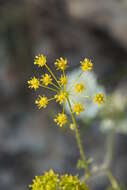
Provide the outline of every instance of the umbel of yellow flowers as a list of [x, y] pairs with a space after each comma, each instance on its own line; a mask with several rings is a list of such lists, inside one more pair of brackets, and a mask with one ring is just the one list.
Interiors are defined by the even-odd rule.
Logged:
[[75, 176], [69, 175], [68, 174], [62, 175], [60, 177], [60, 175], [56, 173], [51, 169], [52, 170], [50, 170], [46, 172], [42, 175], [40, 176], [36, 176], [34, 180], [33, 181], [32, 185], [29, 185], [29, 187], [33, 190], [59, 190], [57, 189], [62, 190], [88, 190], [88, 186], [84, 183], [80, 182], [80, 181], [78, 177], [79, 176]]
[[[51, 100], [54, 100], [63, 106], [62, 112], [57, 114], [54, 119], [54, 122], [61, 127], [63, 127], [67, 122], [68, 121], [67, 116], [64, 112], [64, 108], [65, 104], [70, 104], [70, 100], [71, 88], [71, 86], [69, 90], [65, 89], [68, 82], [67, 75], [65, 74], [65, 70], [66, 70], [68, 66], [68, 60], [61, 57], [55, 61], [54, 66], [55, 64], [56, 70], [61, 73], [59, 78], [57, 78], [48, 65], [46, 56], [42, 54], [40, 54], [34, 58], [34, 64], [41, 68], [43, 72], [43, 70], [44, 66], [47, 70], [47, 72], [42, 74], [43, 75], [39, 78], [38, 78], [34, 76], [28, 81], [28, 86], [30, 89], [34, 89], [35, 91], [39, 88], [41, 87], [51, 91], [54, 92], [54, 96], [52, 97], [47, 98], [43, 93], [43, 95], [39, 95], [35, 101], [35, 103], [39, 109], [44, 108], [46, 108], [48, 104]], [[86, 58], [81, 61], [80, 60], [81, 66], [81, 71], [80, 75], [73, 85], [74, 85], [75, 92], [78, 94], [84, 92], [86, 88], [86, 87], [83, 81], [79, 83], [78, 80], [85, 72], [89, 72], [91, 71], [93, 67], [93, 63], [87, 58]], [[71, 106], [71, 113], [78, 115], [82, 112], [85, 111], [85, 108], [81, 102], [73, 102], [73, 105], [68, 105]], [[104, 94], [102, 93], [98, 93], [93, 97], [89, 97], [95, 103], [99, 105], [100, 105], [104, 103]]]

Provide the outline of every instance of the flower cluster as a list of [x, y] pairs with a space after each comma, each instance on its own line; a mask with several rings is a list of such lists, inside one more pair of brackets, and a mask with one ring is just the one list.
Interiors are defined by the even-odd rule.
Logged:
[[32, 185], [29, 185], [29, 187], [33, 190], [57, 190], [58, 188], [59, 179], [58, 178], [58, 174], [55, 174], [53, 170], [48, 171], [50, 172], [45, 172], [45, 174], [41, 176], [36, 176], [34, 180], [33, 181]]
[[[93, 64], [90, 59], [85, 58], [84, 60], [80, 61], [81, 65], [81, 70], [80, 74], [73, 84], [71, 84], [71, 88], [67, 89], [68, 82], [68, 78], [65, 72], [68, 66], [68, 60], [61, 57], [54, 62], [57, 71], [61, 72], [61, 73], [59, 78], [56, 77], [48, 65], [46, 56], [42, 54], [39, 54], [39, 55], [35, 57], [34, 64], [41, 68], [45, 67], [47, 69], [47, 73], [43, 73], [43, 74], [40, 78], [36, 78], [35, 76], [28, 81], [28, 84], [29, 88], [36, 90], [35, 91], [40, 87], [46, 88], [47, 89], [55, 93], [52, 98], [48, 98], [44, 95], [39, 95], [35, 102], [35, 103], [39, 109], [44, 108], [46, 108], [48, 104], [51, 100], [54, 100], [64, 107], [63, 108], [62, 112], [58, 113], [53, 121], [62, 128], [67, 122], [68, 121], [67, 116], [64, 112], [64, 108], [66, 104], [68, 104], [70, 108], [71, 114], [75, 114], [78, 115], [85, 110], [85, 109], [84, 105], [80, 102], [72, 102], [70, 99], [72, 91], [72, 86], [77, 94], [77, 95], [81, 94], [86, 90], [86, 86], [84, 82], [83, 81], [79, 82], [78, 81], [81, 76], [82, 75], [86, 72], [92, 70]], [[103, 93], [99, 93], [92, 97], [91, 97], [96, 104], [100, 105], [104, 103], [104, 95]], [[86, 98], [86, 96], [83, 97]]]
[[33, 181], [32, 185], [29, 185], [29, 187], [33, 190], [59, 190], [57, 189], [62, 190], [88, 190], [88, 186], [84, 183], [81, 183], [78, 177], [79, 176], [74, 176], [66, 174], [61, 176], [58, 174], [56, 174], [52, 169], [50, 170], [49, 171], [44, 173], [44, 175], [40, 176], [36, 176], [34, 180]]

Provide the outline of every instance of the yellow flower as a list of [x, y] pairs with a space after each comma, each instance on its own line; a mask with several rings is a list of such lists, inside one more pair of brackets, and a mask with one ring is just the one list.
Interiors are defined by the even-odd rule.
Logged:
[[35, 56], [34, 63], [36, 65], [38, 65], [38, 67], [43, 67], [46, 63], [46, 56], [42, 55], [44, 54], [40, 54], [37, 56]]
[[67, 96], [67, 92], [65, 91], [60, 91], [59, 94], [57, 94], [54, 96], [56, 100], [57, 103], [58, 101], [60, 105], [61, 104], [66, 100]]
[[60, 85], [62, 85], [62, 86], [67, 84], [67, 77], [65, 75], [61, 75], [61, 76], [59, 80]]
[[40, 96], [40, 94], [38, 98], [35, 102], [35, 103], [39, 109], [44, 108], [46, 108], [48, 103], [48, 101], [47, 97], [43, 95], [44, 96]]
[[33, 190], [39, 190], [42, 183], [41, 180], [40, 176], [35, 176], [35, 180], [34, 178], [32, 185], [29, 185], [29, 187]]
[[60, 188], [58, 189], [63, 190], [88, 190], [88, 186], [83, 182], [80, 182], [79, 178], [77, 177], [79, 176], [74, 176], [66, 174], [64, 175], [62, 175], [60, 179]]
[[94, 98], [94, 103], [98, 103], [96, 104], [100, 105], [104, 103], [104, 94], [103, 93], [99, 93], [95, 95]]
[[67, 67], [67, 59], [63, 59], [61, 56], [60, 59], [56, 59], [55, 65], [57, 68], [57, 70], [61, 70], [64, 71]]
[[67, 123], [67, 116], [63, 113], [58, 113], [58, 114], [54, 120], [57, 124], [58, 125], [61, 127]]
[[44, 173], [44, 174], [40, 176], [36, 176], [32, 183], [33, 184], [28, 186], [33, 190], [54, 190], [58, 189], [59, 181], [59, 175], [56, 173], [51, 169], [50, 170]]
[[33, 184], [28, 186], [32, 189], [30, 190], [59, 190], [57, 189], [62, 190], [88, 190], [88, 186], [84, 182], [80, 182], [80, 180], [78, 176], [73, 176], [69, 174], [59, 175], [59, 174], [54, 172], [53, 170], [50, 170], [44, 173], [44, 174], [40, 176], [36, 176], [34, 179], [32, 183]]
[[75, 91], [80, 93], [84, 91], [85, 89], [85, 85], [82, 83], [77, 83], [75, 86]]
[[78, 115], [85, 110], [84, 109], [84, 108], [82, 104], [80, 103], [75, 103], [73, 107], [73, 111]]
[[35, 77], [32, 78], [32, 79], [28, 81], [28, 85], [30, 85], [28, 87], [32, 89], [36, 89], [35, 90], [39, 88], [40, 83], [38, 79]]
[[40, 81], [46, 86], [47, 86], [52, 83], [52, 79], [50, 74], [49, 76], [47, 73], [44, 75], [42, 75], [42, 79]]
[[87, 58], [86, 58], [82, 61], [80, 61], [81, 65], [81, 69], [84, 71], [92, 70], [93, 64], [94, 63], [90, 62], [92, 61]]

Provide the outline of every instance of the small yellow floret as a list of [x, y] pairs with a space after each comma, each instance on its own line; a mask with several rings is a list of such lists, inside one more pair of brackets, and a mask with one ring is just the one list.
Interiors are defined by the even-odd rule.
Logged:
[[58, 114], [54, 120], [57, 124], [58, 125], [61, 127], [63, 127], [63, 124], [64, 126], [67, 122], [67, 116], [63, 113], [58, 113]]
[[40, 96], [40, 94], [38, 98], [35, 102], [35, 103], [39, 109], [44, 108], [46, 108], [48, 103], [48, 101], [47, 97], [43, 95], [44, 96]]
[[67, 77], [65, 75], [61, 75], [61, 76], [59, 80], [60, 85], [62, 85], [62, 86], [67, 84]]
[[42, 79], [40, 80], [43, 84], [43, 85], [47, 86], [52, 83], [52, 80], [51, 75], [50, 75], [46, 73], [45, 75], [42, 75]]
[[92, 70], [93, 66], [93, 63], [91, 62], [92, 61], [87, 58], [86, 58], [82, 61], [80, 61], [81, 65], [81, 69], [84, 71], [88, 71]]
[[49, 176], [53, 176], [55, 174], [52, 168], [51, 170], [50, 168], [49, 172], [45, 172], [49, 174]]
[[99, 93], [95, 95], [94, 98], [94, 103], [98, 103], [96, 104], [100, 105], [104, 103], [104, 94], [103, 93]]
[[57, 94], [54, 96], [56, 100], [56, 103], [57, 101], [60, 105], [61, 103], [62, 105], [63, 101], [64, 103], [67, 97], [67, 92], [65, 91], [60, 91], [59, 94]]
[[44, 54], [40, 54], [37, 56], [35, 56], [34, 63], [36, 65], [38, 65], [38, 67], [43, 67], [46, 63], [46, 56], [42, 55]]
[[84, 108], [82, 104], [80, 103], [75, 103], [73, 107], [73, 111], [78, 115], [85, 110], [84, 109]]
[[38, 79], [35, 77], [32, 78], [32, 79], [28, 81], [28, 85], [30, 85], [28, 87], [32, 89], [36, 89], [35, 90], [39, 88], [40, 83]]
[[57, 68], [57, 70], [61, 70], [64, 71], [67, 67], [67, 59], [63, 59], [61, 56], [60, 59], [56, 59], [55, 65]]
[[85, 89], [85, 85], [82, 83], [77, 83], [75, 86], [75, 91], [80, 93], [84, 91]]

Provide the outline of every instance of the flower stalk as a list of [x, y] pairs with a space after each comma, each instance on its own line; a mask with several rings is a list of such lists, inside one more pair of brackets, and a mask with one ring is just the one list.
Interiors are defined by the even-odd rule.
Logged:
[[[86, 58], [81, 61], [80, 60], [81, 66], [81, 71], [80, 75], [76, 79], [75, 83], [71, 86], [69, 90], [66, 89], [66, 85], [68, 81], [67, 77], [65, 74], [65, 70], [66, 70], [68, 66], [68, 62], [66, 58], [65, 59], [61, 57], [58, 60], [57, 58], [55, 63], [56, 70], [63, 72], [58, 80], [50, 68], [47, 63], [47, 59], [45, 55], [39, 54], [39, 55], [35, 57], [35, 59], [34, 64], [41, 68], [46, 67], [47, 71], [48, 70], [49, 74], [47, 73], [43, 74], [41, 79], [34, 77], [30, 80], [28, 82], [29, 88], [36, 90], [40, 87], [42, 87], [54, 92], [56, 92], [54, 96], [48, 99], [45, 95], [41, 96], [39, 95], [38, 99], [35, 102], [39, 109], [42, 108], [46, 108], [49, 102], [50, 101], [55, 99], [60, 105], [63, 105], [63, 109], [61, 113], [58, 113], [54, 119], [54, 121], [58, 126], [62, 127], [66, 124], [68, 120], [67, 116], [64, 112], [64, 107], [67, 102], [68, 105], [70, 110], [72, 121], [72, 125], [74, 126], [76, 139], [80, 154], [81, 158], [80, 163], [80, 168], [83, 168], [85, 171], [85, 178], [87, 179], [90, 175], [88, 167], [88, 162], [87, 162], [83, 146], [82, 144], [78, 126], [77, 124], [76, 117], [78, 115], [85, 110], [84, 106], [83, 106], [82, 102], [73, 102], [69, 96], [70, 96], [71, 92], [70, 91], [73, 86], [77, 94], [81, 94], [85, 89], [85, 85], [83, 81], [79, 83], [78, 81], [82, 74], [88, 71], [91, 71], [93, 66], [92, 61]], [[102, 93], [98, 93], [93, 97], [93, 101], [99, 105], [104, 103], [104, 96]]]
[[[80, 159], [78, 163], [79, 167], [80, 168], [84, 169], [84, 174], [85, 172], [84, 178], [85, 182], [91, 175], [91, 174], [89, 170], [89, 160], [86, 159], [86, 157], [80, 135], [79, 129], [76, 118], [80, 113], [85, 111], [85, 108], [82, 102], [74, 102], [71, 98], [71, 93], [72, 87], [74, 88], [77, 94], [77, 95], [82, 94], [84, 90], [85, 92], [86, 87], [83, 81], [79, 83], [78, 81], [81, 76], [82, 75], [86, 72], [92, 70], [93, 64], [90, 60], [86, 58], [81, 61], [80, 60], [81, 66], [81, 73], [73, 84], [72, 83], [69, 89], [67, 89], [68, 79], [67, 75], [66, 77], [65, 70], [66, 70], [68, 66], [68, 62], [66, 58], [65, 59], [61, 57], [58, 59], [56, 59], [55, 65], [56, 69], [60, 72], [62, 72], [59, 78], [56, 77], [48, 65], [46, 56], [42, 54], [39, 54], [39, 55], [35, 57], [34, 64], [38, 66], [41, 70], [44, 66], [46, 68], [48, 72], [44, 74], [43, 74], [41, 78], [38, 78], [34, 77], [29, 80], [28, 83], [29, 88], [36, 90], [35, 91], [40, 87], [51, 91], [55, 93], [52, 97], [48, 97], [44, 95], [39, 95], [37, 99], [35, 101], [36, 106], [40, 109], [42, 108], [46, 108], [49, 102], [55, 99], [57, 103], [59, 103], [63, 107], [61, 112], [56, 115], [54, 119], [54, 123], [55, 122], [57, 126], [62, 127], [68, 123], [68, 117], [64, 111], [64, 106], [67, 104], [69, 107], [72, 123], [70, 127], [71, 130], [74, 126], [75, 135], [80, 155]], [[93, 102], [99, 106], [104, 103], [104, 94], [102, 93], [98, 93], [93, 97], [88, 96], [88, 95], [83, 97], [92, 99]], [[32, 186], [32, 190], [36, 190], [37, 185], [41, 182], [41, 178], [36, 178]], [[55, 175], [53, 171], [48, 172], [50, 173], [46, 173], [46, 177], [50, 177], [54, 176], [54, 177], [57, 183], [57, 175]], [[80, 189], [84, 190], [88, 190], [87, 186], [83, 186], [81, 185], [79, 189], [75, 184], [76, 189], [73, 190], [80, 190]], [[69, 181], [72, 180], [72, 175], [69, 179]], [[67, 187], [67, 190], [71, 189]], [[56, 190], [56, 185], [54, 189], [55, 190]], [[66, 175], [66, 176], [68, 180], [68, 176]], [[50, 187], [49, 189], [46, 190], [50, 190]], [[64, 190], [66, 190], [65, 187]]]
[[70, 110], [73, 123], [75, 127], [75, 132], [77, 143], [80, 153], [81, 158], [84, 164], [84, 167], [86, 175], [85, 174], [87, 180], [87, 178], [88, 178], [90, 174], [88, 169], [88, 165], [85, 154], [81, 140], [81, 139], [77, 123], [75, 116], [73, 112], [71, 104], [69, 98], [67, 98], [67, 100]]

